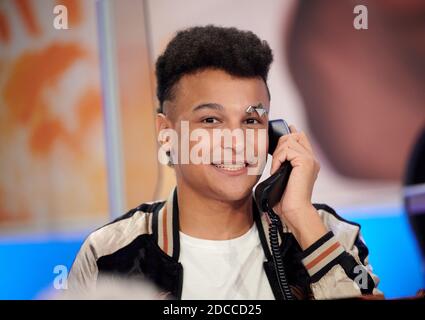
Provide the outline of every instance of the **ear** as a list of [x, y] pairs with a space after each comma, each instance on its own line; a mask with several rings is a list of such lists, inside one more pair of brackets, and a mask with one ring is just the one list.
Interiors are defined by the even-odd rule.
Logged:
[[171, 155], [172, 144], [173, 138], [171, 137], [168, 129], [172, 129], [172, 123], [168, 117], [162, 113], [158, 113], [156, 116], [156, 121], [157, 140], [159, 144], [160, 150], [161, 151], [160, 162], [165, 165], [165, 164], [172, 167], [173, 163]]
[[156, 132], [158, 136], [161, 131], [162, 130], [171, 128], [170, 123], [165, 114], [161, 113], [157, 113], [156, 116], [155, 120]]
[[[162, 113], [158, 113], [156, 116], [155, 123], [156, 121], [156, 126], [157, 140], [160, 141], [160, 136], [161, 130], [167, 129], [171, 128], [171, 123], [169, 119]], [[164, 140], [163, 143], [165, 142]]]

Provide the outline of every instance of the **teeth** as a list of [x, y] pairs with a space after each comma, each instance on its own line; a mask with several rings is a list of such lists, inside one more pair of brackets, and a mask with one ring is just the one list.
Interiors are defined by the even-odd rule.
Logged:
[[245, 164], [214, 164], [215, 167], [226, 170], [231, 171], [236, 171], [241, 169], [245, 167], [247, 165]]

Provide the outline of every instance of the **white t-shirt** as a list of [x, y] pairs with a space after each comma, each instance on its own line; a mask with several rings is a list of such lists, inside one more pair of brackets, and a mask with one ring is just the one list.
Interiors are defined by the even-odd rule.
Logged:
[[180, 232], [180, 261], [183, 266], [183, 278], [182, 299], [219, 299], [226, 300], [239, 299], [243, 300], [250, 299], [274, 300], [275, 299], [263, 268], [265, 257], [260, 241], [257, 228], [255, 222], [248, 232], [241, 236], [230, 240], [207, 240], [192, 237]]

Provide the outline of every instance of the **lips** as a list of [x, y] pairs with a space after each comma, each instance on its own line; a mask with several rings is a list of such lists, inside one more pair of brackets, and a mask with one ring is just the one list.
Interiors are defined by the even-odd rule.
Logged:
[[247, 166], [247, 163], [230, 164], [226, 164], [222, 163], [220, 164], [213, 164], [215, 167], [223, 170], [230, 171], [237, 171], [243, 169]]
[[227, 176], [237, 176], [246, 175], [247, 173], [248, 168], [249, 164], [245, 162], [240, 162], [236, 163], [211, 163], [212, 166], [222, 174], [226, 175]]

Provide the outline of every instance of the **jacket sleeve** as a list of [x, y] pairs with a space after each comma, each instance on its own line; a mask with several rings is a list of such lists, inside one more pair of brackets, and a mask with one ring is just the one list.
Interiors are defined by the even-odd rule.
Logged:
[[333, 299], [354, 297], [364, 295], [383, 295], [377, 288], [380, 279], [372, 272], [372, 268], [368, 261], [368, 250], [361, 235], [359, 225], [345, 220], [338, 216], [333, 209], [324, 205], [317, 205], [316, 208], [329, 232], [304, 251], [301, 257], [302, 261], [310, 276], [311, 280], [311, 288], [315, 299]]
[[96, 281], [98, 273], [98, 270], [96, 262], [97, 258], [93, 243], [90, 235], [84, 242], [80, 249], [80, 250], [75, 259], [70, 272], [68, 276], [68, 289], [72, 292], [77, 294], [80, 293], [86, 293], [86, 292], [94, 289], [96, 285]]

